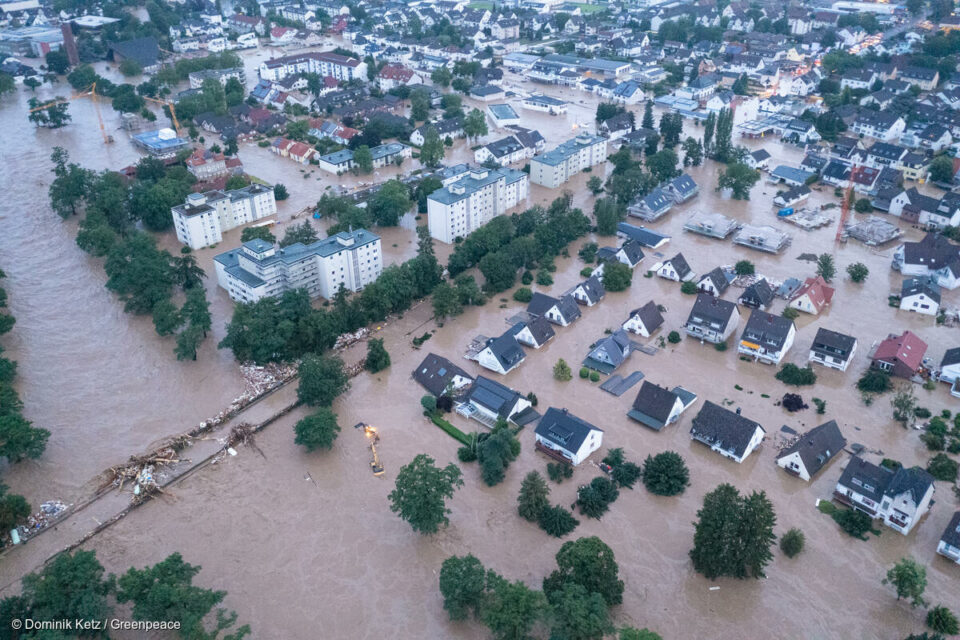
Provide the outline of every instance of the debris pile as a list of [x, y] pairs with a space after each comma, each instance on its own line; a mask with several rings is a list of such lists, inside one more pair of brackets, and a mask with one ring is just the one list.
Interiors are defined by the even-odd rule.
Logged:
[[356, 343], [365, 339], [369, 334], [369, 328], [363, 327], [354, 332], [341, 334], [337, 339], [333, 347], [334, 351], [341, 351]]
[[26, 537], [46, 528], [58, 520], [60, 515], [67, 510], [69, 506], [58, 500], [51, 500], [41, 503], [39, 511], [27, 518], [26, 524], [18, 528], [22, 537]]
[[158, 481], [159, 475], [158, 471], [181, 461], [177, 452], [189, 443], [190, 437], [182, 435], [176, 437], [152, 452], [142, 456], [132, 456], [126, 464], [113, 466], [105, 472], [105, 480], [101, 485], [100, 490], [112, 487], [122, 490], [125, 484], [131, 481], [134, 485], [132, 501], [138, 504], [151, 495], [161, 491]]
[[[255, 397], [261, 395], [293, 377], [297, 374], [297, 364], [284, 364], [272, 363], [262, 366], [251, 363], [245, 363], [240, 366], [241, 374], [246, 384], [248, 393]], [[242, 396], [233, 402], [238, 402]]]

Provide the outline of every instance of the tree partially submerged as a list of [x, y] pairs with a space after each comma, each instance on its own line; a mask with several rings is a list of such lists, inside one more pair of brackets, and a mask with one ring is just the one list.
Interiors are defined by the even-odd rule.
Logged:
[[698, 521], [695, 525], [694, 548], [689, 552], [695, 569], [711, 580], [724, 575], [739, 578], [765, 578], [764, 569], [773, 557], [770, 548], [776, 538], [773, 532], [776, 518], [772, 505], [763, 492], [754, 492], [747, 496], [741, 496], [735, 486], [724, 483], [705, 496], [703, 506], [698, 512]]
[[434, 459], [424, 454], [419, 454], [408, 464], [402, 467], [397, 476], [395, 488], [389, 495], [391, 510], [408, 522], [415, 531], [424, 534], [435, 534], [440, 527], [448, 524], [447, 514], [451, 512], [446, 506], [446, 500], [452, 497], [456, 489], [463, 485], [460, 469], [452, 463], [440, 468], [435, 465]]

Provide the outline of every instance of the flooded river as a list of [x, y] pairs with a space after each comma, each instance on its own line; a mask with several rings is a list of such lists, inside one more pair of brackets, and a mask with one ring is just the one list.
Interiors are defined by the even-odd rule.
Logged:
[[[924, 464], [928, 457], [916, 434], [892, 423], [888, 397], [865, 407], [852, 385], [866, 365], [871, 343], [907, 327], [926, 341], [934, 361], [957, 342], [957, 330], [935, 326], [933, 319], [888, 308], [885, 297], [900, 284], [889, 265], [893, 244], [875, 251], [854, 241], [835, 248], [834, 225], [809, 233], [777, 220], [770, 201], [776, 189], [758, 182], [748, 203], [725, 200], [715, 190], [717, 166], [711, 163], [690, 171], [702, 193], [651, 226], [672, 236], [663, 256], [681, 251], [698, 274], [746, 257], [771, 279], [813, 276], [814, 264], [796, 259], [802, 253], [834, 252], [838, 273], [833, 306], [819, 318], [801, 317], [790, 361], [802, 363], [818, 326], [856, 334], [861, 345], [848, 373], [817, 369], [818, 384], [799, 393], [827, 400], [826, 416], [811, 409], [790, 415], [773, 403], [790, 389], [773, 378], [774, 369], [687, 339], [652, 356], [636, 352], [623, 367], [659, 384], [682, 385], [698, 394], [698, 403], [676, 424], [656, 434], [625, 418], [637, 387], [618, 399], [579, 379], [557, 383], [550, 373], [558, 357], [576, 366], [595, 340], [625, 320], [628, 311], [652, 299], [667, 308], [662, 335], [681, 326], [693, 301], [674, 283], [641, 277], [658, 256], [648, 255], [627, 292], [610, 294], [502, 380], [520, 391], [537, 393], [540, 410], [562, 406], [603, 428], [605, 447], [622, 446], [633, 462], [669, 448], [685, 456], [693, 483], [680, 498], [658, 498], [639, 488], [624, 492], [601, 521], [584, 519], [572, 537], [597, 534], [614, 549], [626, 584], [623, 604], [612, 611], [617, 623], [654, 628], [666, 638], [891, 638], [922, 630], [922, 617], [879, 583], [890, 564], [908, 554], [928, 565], [928, 599], [956, 606], [957, 567], [934, 555], [937, 540], [957, 505], [949, 487], [938, 482], [935, 507], [909, 537], [889, 530], [865, 543], [848, 537], [814, 507], [815, 499], [828, 497], [848, 457], [844, 453], [809, 484], [788, 476], [773, 464], [777, 435], [784, 424], [800, 431], [835, 418], [848, 440], [909, 464]], [[524, 473], [545, 468], [529, 429], [520, 434], [523, 451], [498, 487], [483, 486], [476, 464], [462, 465], [466, 483], [450, 502], [450, 527], [434, 537], [421, 537], [389, 511], [387, 498], [399, 467], [425, 452], [442, 464], [456, 460], [457, 443], [422, 417], [418, 400], [423, 392], [409, 374], [429, 351], [446, 356], [476, 375], [483, 370], [461, 357], [473, 335], [498, 335], [520, 307], [507, 292], [447, 323], [418, 351], [410, 339], [435, 326], [424, 303], [382, 328], [393, 366], [374, 376], [362, 373], [335, 406], [343, 430], [331, 452], [307, 454], [293, 444], [292, 426], [304, 413], [296, 411], [257, 436], [263, 457], [248, 449], [171, 487], [170, 498], [152, 501], [88, 543], [110, 572], [155, 562], [176, 551], [203, 568], [197, 583], [229, 591], [226, 604], [253, 625], [255, 638], [485, 638], [487, 632], [476, 623], [448, 623], [436, 585], [441, 562], [449, 555], [471, 552], [493, 570], [537, 587], [554, 566], [553, 556], [562, 543], [517, 516], [514, 502]], [[102, 267], [75, 247], [73, 223], [62, 224], [46, 205], [49, 151], [55, 143], [67, 147], [73, 159], [94, 168], [121, 167], [138, 158], [122, 134], [111, 147], [102, 145], [87, 100], [73, 102], [74, 124], [60, 132], [35, 132], [24, 117], [27, 96], [21, 93], [0, 105], [0, 123], [9, 133], [1, 150], [0, 182], [19, 207], [4, 206], [3, 262], [16, 328], [6, 339], [30, 419], [53, 432], [44, 457], [5, 471], [4, 482], [34, 500], [82, 495], [92, 475], [161, 437], [217, 413], [243, 386], [230, 354], [215, 349], [231, 307], [226, 295], [207, 282], [214, 313], [214, 333], [194, 363], [177, 363], [171, 341], [157, 338], [149, 319], [128, 316], [103, 285]], [[807, 536], [807, 549], [793, 561], [776, 552], [765, 581], [710, 581], [693, 573], [688, 557], [696, 514], [704, 494], [722, 482], [767, 492], [778, 514], [777, 534], [797, 525]], [[690, 420], [705, 400], [730, 402], [766, 428], [769, 439], [741, 466], [689, 440]], [[695, 210], [718, 211], [746, 222], [774, 225], [793, 235], [793, 245], [777, 256], [682, 232], [682, 224]], [[282, 224], [339, 180], [316, 173], [304, 180], [298, 165], [245, 145], [239, 153], [252, 174], [288, 185], [292, 198], [280, 207]], [[551, 147], [569, 136], [574, 124], [592, 122], [594, 102], [558, 118], [520, 110], [523, 125], [540, 129]], [[361, 420], [380, 427], [385, 477], [370, 475], [365, 438], [349, 426]], [[413, 254], [412, 216], [403, 227], [384, 233], [384, 249], [393, 263]], [[538, 288], [558, 295], [579, 279], [578, 243], [558, 265], [554, 286]], [[577, 488], [599, 472], [586, 463], [569, 482], [552, 486], [554, 503], [572, 504]], [[957, 409], [956, 402], [940, 386], [933, 393], [918, 389], [921, 407]], [[800, 161], [801, 151], [768, 141], [772, 163]], [[578, 207], [592, 208], [583, 173], [568, 184]], [[856, 260], [867, 264], [871, 276], [861, 285], [848, 282], [844, 268]], [[210, 271], [213, 254], [239, 242], [234, 231], [219, 249], [199, 251], [200, 263]], [[533, 186], [530, 202], [549, 201], [559, 193]], [[449, 159], [463, 161], [472, 155], [459, 141]], [[833, 200], [832, 189], [814, 193], [811, 205]], [[346, 353], [348, 361], [363, 357], [362, 343]], [[472, 431], [475, 424], [453, 415], [458, 427]], [[957, 293], [947, 292], [946, 305], [956, 307]], [[586, 238], [606, 245], [614, 238]]]

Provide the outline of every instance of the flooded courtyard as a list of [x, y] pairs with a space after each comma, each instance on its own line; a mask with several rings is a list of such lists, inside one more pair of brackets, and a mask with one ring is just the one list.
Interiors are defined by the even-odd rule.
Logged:
[[[816, 499], [829, 497], [846, 461], [837, 458], [809, 485], [777, 469], [774, 459], [781, 424], [800, 431], [835, 418], [848, 441], [904, 463], [925, 465], [929, 455], [915, 433], [893, 422], [887, 396], [865, 407], [853, 385], [867, 363], [871, 345], [891, 332], [909, 329], [926, 341], [934, 361], [957, 342], [957, 328], [937, 327], [934, 319], [889, 308], [886, 295], [900, 288], [900, 276], [888, 267], [896, 242], [874, 250], [854, 241], [834, 245], [838, 208], [828, 210], [835, 223], [809, 233], [779, 220], [771, 201], [777, 189], [761, 180], [744, 203], [715, 193], [718, 166], [711, 161], [688, 171], [700, 186], [700, 195], [649, 226], [673, 239], [637, 268], [630, 290], [608, 295], [549, 343], [500, 381], [539, 398], [539, 411], [561, 406], [604, 429], [604, 448], [623, 447], [634, 463], [666, 449], [681, 453], [691, 471], [691, 485], [681, 497], [660, 498], [638, 488], [624, 491], [601, 521], [584, 518], [570, 538], [596, 534], [614, 549], [626, 587], [623, 604], [612, 609], [616, 623], [656, 629], [665, 638], [899, 638], [923, 628], [922, 616], [879, 583], [891, 564], [910, 554], [928, 567], [927, 599], [955, 606], [958, 568], [935, 554], [936, 542], [958, 504], [948, 485], [937, 482], [936, 506], [908, 537], [888, 529], [865, 542], [850, 538], [814, 507]], [[518, 517], [515, 506], [521, 478], [530, 470], [544, 471], [546, 459], [534, 451], [532, 430], [520, 432], [523, 451], [496, 488], [483, 485], [476, 463], [462, 464], [465, 484], [450, 501], [450, 527], [433, 537], [420, 537], [390, 511], [387, 499], [399, 468], [421, 452], [443, 464], [456, 460], [457, 443], [422, 416], [419, 399], [424, 392], [409, 375], [429, 351], [443, 355], [476, 376], [484, 370], [461, 357], [473, 335], [498, 335], [521, 307], [507, 291], [437, 328], [425, 302], [381, 329], [393, 366], [377, 375], [361, 374], [334, 406], [342, 430], [332, 452], [308, 454], [293, 444], [292, 426], [305, 412], [298, 409], [257, 436], [263, 456], [250, 449], [174, 484], [168, 497], [149, 502], [87, 544], [110, 572], [156, 562], [178, 550], [188, 562], [204, 566], [197, 583], [230, 592], [225, 603], [253, 626], [255, 638], [483, 638], [489, 635], [478, 623], [448, 623], [437, 588], [439, 566], [448, 555], [473, 553], [489, 568], [538, 588], [562, 542]], [[58, 132], [36, 131], [25, 120], [26, 91], [0, 105], [0, 122], [9, 134], [0, 150], [0, 184], [18, 205], [2, 207], [5, 285], [17, 324], [4, 343], [18, 364], [18, 384], [27, 418], [52, 431], [45, 456], [4, 470], [4, 482], [35, 503], [50, 498], [79, 499], [100, 470], [214, 414], [244, 389], [231, 353], [216, 350], [233, 305], [212, 279], [212, 256], [239, 244], [239, 228], [226, 235], [221, 246], [196, 252], [207, 278], [215, 329], [194, 362], [176, 362], [171, 341], [157, 337], [149, 318], [130, 317], [104, 285], [102, 266], [75, 247], [75, 222], [62, 223], [47, 207], [49, 152], [55, 144], [69, 149], [72, 160], [96, 169], [123, 167], [139, 158], [123, 134], [111, 146], [102, 145], [89, 102], [72, 102], [73, 124]], [[818, 326], [856, 335], [861, 345], [847, 373], [817, 368], [818, 384], [798, 389], [811, 408], [792, 415], [774, 404], [789, 388], [774, 379], [774, 367], [739, 360], [733, 348], [723, 352], [688, 338], [650, 355], [634, 353], [619, 373], [639, 370], [653, 383], [690, 388], [700, 399], [677, 423], [656, 434], [625, 417], [638, 387], [617, 398], [585, 380], [555, 381], [551, 369], [559, 357], [576, 368], [594, 342], [649, 299], [666, 307], [662, 336], [681, 327], [693, 302], [676, 283], [641, 275], [654, 263], [680, 251], [698, 275], [745, 258], [773, 280], [814, 275], [815, 264], [797, 259], [803, 253], [833, 252], [837, 268], [833, 305], [819, 317], [800, 315], [796, 343], [785, 360], [802, 364]], [[764, 581], [707, 580], [691, 571], [693, 524], [704, 494], [726, 481], [744, 491], [765, 490], [777, 513], [777, 534], [798, 526], [807, 535], [806, 551], [793, 560], [777, 552]], [[742, 466], [722, 458], [689, 438], [690, 421], [705, 400], [728, 403], [764, 426], [768, 440]], [[250, 174], [287, 185], [292, 198], [280, 204], [280, 230], [329, 187], [364, 180], [303, 167], [249, 143], [239, 153]], [[744, 223], [771, 225], [792, 235], [792, 246], [775, 256], [681, 230], [694, 211], [718, 212]], [[550, 149], [593, 120], [596, 100], [571, 91], [535, 86], [572, 102], [568, 115], [554, 117], [517, 108], [523, 126], [540, 129]], [[0, 587], [6, 587], [45, 559], [41, 538], [3, 558]], [[588, 241], [614, 246], [615, 237], [579, 241], [556, 264], [555, 285], [533, 289], [557, 295], [580, 280], [579, 246]], [[400, 228], [380, 230], [388, 263], [401, 262], [416, 251], [413, 215]], [[365, 439], [350, 426], [362, 420], [380, 428], [385, 477], [371, 476]], [[552, 502], [569, 506], [578, 488], [600, 472], [584, 463], [569, 482], [552, 486]], [[941, 384], [933, 393], [917, 388], [920, 407], [955, 410], [957, 403]], [[799, 163], [803, 150], [766, 140], [772, 166]], [[588, 214], [593, 204], [584, 173], [564, 186]], [[871, 269], [866, 283], [853, 284], [844, 273], [856, 261]], [[472, 161], [471, 145], [458, 140], [446, 162]], [[560, 193], [532, 185], [529, 204], [549, 202]], [[815, 191], [806, 207], [837, 201], [831, 188]], [[250, 84], [264, 51], [246, 57]], [[477, 425], [455, 414], [449, 419], [466, 432]], [[826, 415], [816, 416], [811, 397], [826, 400]], [[363, 357], [362, 342], [344, 354], [349, 362]], [[419, 350], [411, 338], [437, 330]], [[945, 306], [957, 307], [957, 292], [945, 292]], [[116, 126], [115, 112], [105, 107], [103, 116]], [[921, 232], [905, 228], [905, 239], [918, 239]], [[702, 131], [688, 123], [686, 133], [700, 138]], [[452, 248], [436, 244], [442, 262]], [[484, 143], [506, 134], [492, 128]], [[176, 250], [176, 239], [168, 234], [163, 245]], [[741, 290], [732, 287], [723, 297], [734, 300]]]

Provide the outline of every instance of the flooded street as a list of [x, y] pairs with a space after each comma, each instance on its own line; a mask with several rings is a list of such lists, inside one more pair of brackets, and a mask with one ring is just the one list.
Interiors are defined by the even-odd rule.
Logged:
[[[555, 381], [551, 369], [559, 357], [577, 368], [593, 342], [650, 299], [666, 307], [662, 336], [682, 326], [693, 302], [674, 282], [642, 276], [660, 257], [648, 253], [626, 292], [612, 293], [539, 351], [528, 349], [525, 363], [499, 381], [539, 399], [538, 410], [562, 406], [604, 429], [604, 448], [623, 447], [634, 463], [663, 450], [679, 451], [691, 470], [691, 485], [683, 496], [661, 499], [638, 487], [624, 491], [601, 521], [583, 518], [571, 538], [596, 534], [614, 549], [626, 587], [623, 604], [613, 609], [616, 624], [652, 628], [667, 638], [895, 638], [923, 629], [922, 612], [896, 600], [893, 589], [879, 584], [888, 567], [910, 554], [928, 567], [927, 599], [956, 607], [958, 567], [935, 555], [936, 542], [958, 504], [948, 485], [937, 482], [936, 506], [908, 537], [887, 529], [864, 543], [849, 537], [813, 506], [817, 498], [829, 497], [849, 455], [843, 453], [808, 485], [777, 468], [773, 462], [781, 424], [800, 431], [834, 418], [848, 440], [912, 466], [930, 458], [915, 431], [905, 431], [891, 419], [890, 394], [865, 407], [853, 385], [867, 364], [871, 345], [889, 332], [910, 329], [927, 342], [933, 360], [958, 343], [957, 330], [887, 306], [886, 297], [901, 284], [889, 265], [896, 242], [874, 250], [854, 241], [834, 247], [835, 223], [810, 233], [778, 220], [771, 202], [777, 188], [759, 181], [748, 202], [726, 200], [714, 191], [718, 167], [712, 161], [689, 171], [700, 186], [700, 195], [649, 226], [672, 236], [661, 257], [681, 251], [698, 275], [746, 257], [770, 279], [814, 276], [815, 264], [796, 259], [802, 253], [834, 252], [837, 272], [833, 305], [819, 317], [800, 316], [796, 341], [785, 361], [803, 364], [818, 326], [856, 335], [861, 345], [847, 373], [817, 368], [818, 385], [796, 389], [774, 380], [774, 367], [739, 360], [734, 348], [723, 352], [688, 338], [651, 356], [635, 352], [618, 373], [641, 370], [652, 383], [690, 388], [700, 399], [676, 424], [654, 433], [625, 417], [638, 386], [617, 399], [586, 380]], [[462, 464], [465, 484], [450, 501], [450, 527], [434, 537], [421, 537], [389, 510], [388, 496], [400, 467], [422, 452], [442, 464], [455, 460], [458, 443], [423, 417], [419, 401], [424, 392], [409, 375], [429, 351], [444, 355], [474, 375], [485, 372], [462, 355], [476, 334], [498, 335], [521, 307], [507, 291], [449, 321], [417, 350], [410, 339], [435, 328], [429, 303], [422, 303], [382, 329], [393, 366], [375, 376], [363, 372], [334, 404], [342, 430], [332, 452], [307, 454], [293, 443], [292, 426], [305, 412], [296, 410], [256, 437], [264, 457], [249, 448], [168, 488], [171, 496], [149, 502], [86, 544], [110, 572], [157, 562], [176, 551], [203, 568], [197, 583], [230, 592], [224, 604], [253, 626], [254, 638], [350, 638], [487, 638], [489, 632], [477, 623], [449, 623], [436, 585], [440, 565], [447, 555], [473, 553], [489, 568], [539, 588], [562, 543], [516, 515], [516, 497], [522, 477], [533, 468], [545, 473], [546, 458], [534, 452], [532, 429], [521, 432], [522, 453], [499, 486], [484, 486], [476, 463]], [[22, 91], [0, 105], [0, 124], [8, 134], [0, 151], [0, 184], [19, 206], [2, 206], [5, 285], [17, 324], [4, 343], [18, 364], [18, 385], [28, 418], [52, 432], [45, 456], [4, 471], [4, 482], [33, 501], [84, 496], [95, 473], [217, 412], [244, 388], [231, 353], [216, 350], [233, 305], [208, 277], [214, 329], [194, 363], [177, 363], [171, 340], [157, 337], [149, 318], [130, 317], [104, 285], [103, 267], [74, 244], [75, 222], [63, 223], [47, 207], [49, 152], [55, 144], [69, 149], [72, 160], [96, 169], [123, 167], [139, 157], [119, 131], [114, 145], [103, 146], [89, 100], [72, 102], [73, 124], [58, 132], [35, 131], [24, 115], [29, 95]], [[806, 534], [806, 550], [792, 561], [776, 551], [764, 581], [706, 580], [690, 568], [693, 524], [704, 494], [726, 481], [744, 491], [765, 490], [777, 511], [777, 534], [798, 526]], [[741, 466], [689, 440], [690, 421], [706, 400], [731, 403], [767, 429], [767, 441]], [[251, 175], [287, 185], [292, 197], [280, 206], [281, 228], [331, 186], [355, 182], [295, 164], [249, 143], [239, 153]], [[794, 238], [780, 256], [758, 252], [681, 230], [694, 211], [719, 212], [743, 222], [774, 225]], [[566, 116], [554, 117], [517, 108], [523, 126], [541, 130], [549, 149], [572, 135], [574, 125], [592, 125], [595, 98], [537, 85], [535, 90], [578, 101]], [[554, 286], [533, 288], [558, 295], [580, 280], [579, 246], [588, 241], [614, 246], [616, 239], [591, 237], [570, 247], [570, 258], [558, 258]], [[402, 227], [380, 231], [388, 264], [415, 254], [414, 217], [408, 214]], [[385, 477], [371, 476], [365, 438], [350, 426], [362, 420], [380, 428]], [[584, 463], [569, 482], [552, 486], [551, 502], [569, 506], [578, 488], [600, 472]], [[959, 408], [943, 384], [931, 393], [917, 387], [918, 403], [934, 412]], [[799, 163], [803, 151], [767, 140], [772, 164]], [[585, 212], [593, 210], [585, 173], [565, 185]], [[773, 403], [786, 392], [799, 392], [812, 408], [791, 415]], [[236, 229], [218, 247], [197, 252], [201, 266], [212, 274], [212, 256], [240, 243]], [[866, 283], [854, 284], [845, 276], [846, 265], [860, 261], [871, 269]], [[548, 202], [560, 194], [532, 184], [529, 204]], [[473, 160], [467, 141], [458, 141], [446, 161]], [[814, 193], [807, 207], [836, 201], [830, 188]], [[449, 419], [466, 432], [477, 425], [455, 414]], [[362, 342], [344, 354], [352, 362], [365, 354]], [[826, 400], [826, 415], [816, 416], [812, 396]], [[17, 578], [0, 564], [0, 587]], [[955, 308], [959, 292], [944, 292], [945, 305]], [[267, 53], [246, 56], [251, 87], [253, 63]], [[115, 130], [117, 115], [107, 106], [102, 112]], [[442, 261], [453, 248], [437, 243]], [[484, 143], [506, 134], [492, 128]], [[703, 128], [687, 126], [687, 133], [700, 138]], [[734, 301], [741, 291], [732, 287], [724, 297]], [[32, 559], [31, 545], [14, 552]], [[162, 243], [177, 248], [171, 234]]]

